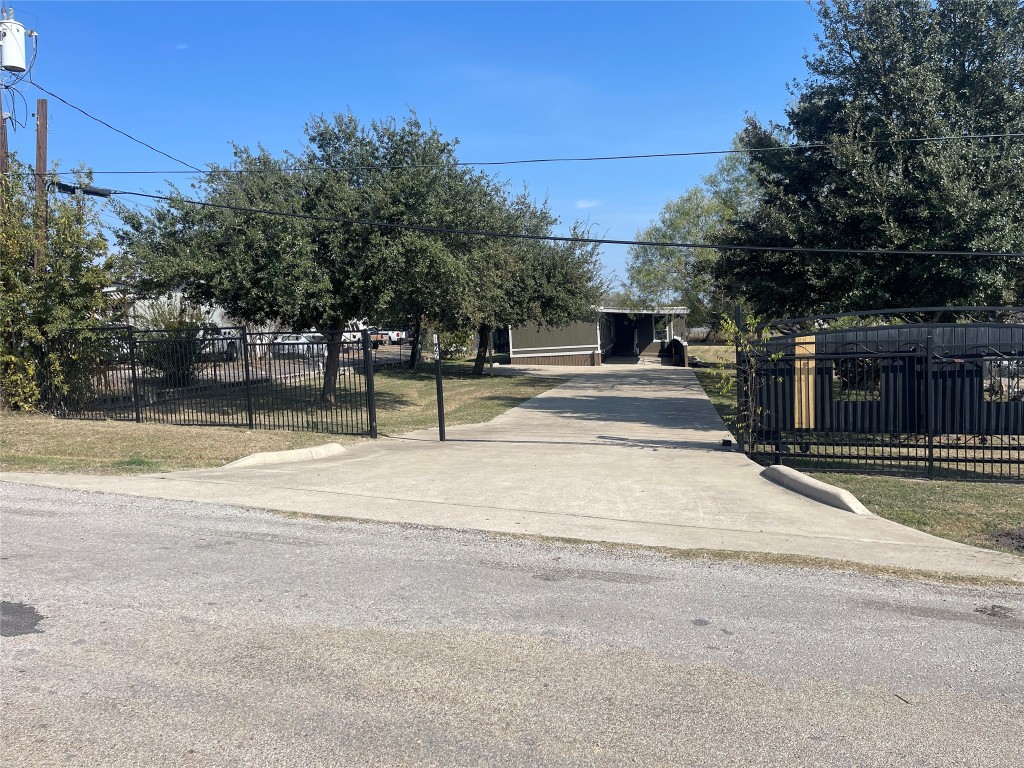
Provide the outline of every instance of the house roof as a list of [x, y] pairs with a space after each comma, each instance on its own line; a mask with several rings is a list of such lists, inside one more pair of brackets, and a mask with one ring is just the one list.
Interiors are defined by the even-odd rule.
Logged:
[[599, 307], [595, 308], [601, 313], [614, 314], [652, 314], [675, 315], [688, 315], [689, 309], [684, 306], [669, 306], [667, 307], [624, 308], [620, 307]]

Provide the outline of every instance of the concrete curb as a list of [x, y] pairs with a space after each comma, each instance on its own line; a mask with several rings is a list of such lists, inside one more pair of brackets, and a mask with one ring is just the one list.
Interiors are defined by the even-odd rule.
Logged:
[[221, 468], [239, 468], [287, 463], [292, 462], [327, 458], [338, 455], [344, 452], [345, 448], [337, 443], [328, 443], [323, 445], [306, 448], [282, 451], [255, 453], [225, 465]]
[[812, 478], [790, 467], [779, 465], [773, 465], [766, 468], [760, 473], [761, 477], [790, 490], [824, 504], [860, 515], [875, 516], [872, 512], [866, 507], [849, 491], [833, 486]]

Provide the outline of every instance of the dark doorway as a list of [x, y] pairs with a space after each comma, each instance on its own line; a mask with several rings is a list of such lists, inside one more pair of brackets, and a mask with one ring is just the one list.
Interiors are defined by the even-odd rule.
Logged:
[[617, 313], [613, 315], [614, 327], [614, 342], [611, 352], [612, 356], [637, 356], [636, 345], [637, 340], [636, 335], [636, 321], [628, 315], [623, 313]]

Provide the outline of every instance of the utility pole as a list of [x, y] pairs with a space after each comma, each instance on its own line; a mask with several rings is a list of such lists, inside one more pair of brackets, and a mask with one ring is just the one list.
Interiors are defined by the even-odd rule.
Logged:
[[37, 119], [35, 176], [37, 245], [33, 262], [34, 269], [38, 270], [45, 256], [48, 223], [47, 216], [46, 182], [47, 160], [47, 99], [37, 99], [36, 115]]

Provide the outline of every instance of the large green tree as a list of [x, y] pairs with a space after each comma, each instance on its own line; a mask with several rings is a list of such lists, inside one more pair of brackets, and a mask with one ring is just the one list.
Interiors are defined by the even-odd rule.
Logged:
[[[776, 150], [750, 154], [749, 168], [759, 190], [759, 203], [733, 220], [722, 241], [753, 245], [942, 251], [1024, 251], [1024, 142], [1019, 137], [957, 138], [1019, 132], [1024, 124], [1024, 4], [1017, 0], [968, 3], [961, 0], [878, 2], [867, 0], [838, 0], [817, 6], [822, 28], [816, 53], [807, 57], [808, 79], [795, 86], [785, 125], [764, 125], [751, 117], [738, 138], [743, 148]], [[770, 315], [902, 306], [1019, 302], [1023, 262], [1016, 258], [972, 256], [773, 253], [729, 251], [720, 259], [720, 275], [732, 292], [747, 298], [756, 310]], [[791, 143], [828, 145], [790, 151], [782, 148]]]
[[[442, 332], [463, 332], [520, 318], [522, 305], [539, 309], [534, 322], [557, 322], [556, 304], [588, 301], [590, 281], [565, 278], [566, 259], [580, 266], [588, 249], [520, 246], [504, 239], [465, 233], [485, 231], [549, 233], [554, 222], [545, 208], [520, 197], [510, 199], [501, 182], [457, 162], [455, 144], [421, 123], [415, 115], [363, 125], [351, 114], [314, 118], [307, 126], [305, 148], [277, 159], [261, 149], [236, 148], [232, 168], [214, 168], [187, 196], [175, 191], [170, 200], [145, 215], [123, 209], [122, 267], [128, 281], [145, 294], [180, 289], [195, 301], [216, 302], [238, 319], [328, 330], [342, 328], [349, 319], [367, 317], [379, 322], [408, 323], [414, 327], [412, 365], [417, 361], [422, 329], [428, 326]], [[329, 343], [323, 399], [332, 400], [339, 345]], [[534, 300], [541, 288], [560, 292]], [[296, 216], [273, 216], [261, 211], [285, 212]], [[561, 270], [561, 283], [546, 274]], [[206, 206], [191, 204], [189, 198], [201, 200]]]
[[[72, 329], [86, 329], [105, 321], [107, 305], [103, 290], [110, 282], [110, 275], [103, 265], [107, 255], [107, 244], [102, 234], [95, 201], [90, 198], [74, 198], [48, 193], [43, 223], [39, 222], [40, 212], [35, 207], [34, 178], [16, 156], [10, 158], [10, 173], [0, 176], [0, 407], [31, 410], [41, 405], [44, 395], [63, 400], [74, 388], [85, 386], [92, 371], [89, 361], [94, 359], [88, 330], [81, 331], [74, 345], [62, 344], [62, 334]], [[40, 231], [45, 232], [45, 243], [40, 256], [37, 251]], [[79, 182], [88, 183], [87, 174], [82, 173]]]
[[[714, 276], [718, 255], [714, 249], [653, 245], [635, 245], [629, 247], [627, 297], [630, 305], [636, 308], [683, 305], [690, 309], [689, 322], [695, 326], [712, 322], [720, 308], [720, 294]], [[726, 211], [702, 186], [692, 188], [663, 207], [656, 222], [637, 232], [636, 239], [648, 242], [707, 242], [723, 223]]]
[[[366, 131], [352, 115], [315, 119], [308, 128], [310, 142], [303, 159], [316, 170], [312, 209], [317, 214], [400, 226], [328, 227], [322, 241], [328, 253], [348, 253], [356, 269], [347, 285], [357, 304], [356, 317], [370, 316], [380, 321], [409, 322], [414, 329], [411, 361], [416, 364], [422, 329], [428, 324], [440, 332], [471, 329], [480, 299], [473, 277], [481, 260], [482, 243], [478, 239], [439, 230], [487, 229], [499, 189], [491, 178], [460, 165], [454, 152], [457, 142], [445, 140], [436, 129], [424, 129], [413, 114], [400, 124], [392, 120], [374, 123]], [[353, 204], [338, 207], [346, 199]]]
[[[716, 328], [729, 300], [716, 276], [719, 252], [712, 248], [695, 248], [664, 245], [636, 245], [630, 247], [627, 268], [626, 303], [638, 309], [655, 306], [684, 305], [688, 307], [690, 325]], [[757, 192], [755, 183], [747, 170], [747, 158], [741, 152], [725, 156], [701, 182], [664, 206], [657, 220], [636, 233], [636, 240], [661, 243], [716, 243], [729, 222], [755, 205]]]
[[[559, 326], [591, 317], [607, 286], [597, 244], [568, 240], [482, 238], [479, 254], [482, 258], [477, 274], [477, 295], [482, 299], [476, 306], [477, 355], [474, 366], [474, 373], [482, 373], [492, 332], [500, 327], [535, 325], [539, 327]], [[547, 202], [536, 204], [525, 192], [502, 202], [489, 222], [491, 231], [523, 234], [538, 238], [548, 237], [559, 222], [550, 212]], [[590, 237], [589, 227], [577, 220], [570, 227], [569, 237], [584, 240]]]
[[[263, 149], [235, 148], [235, 163], [229, 168], [215, 168], [185, 196], [175, 191], [170, 201], [145, 214], [122, 210], [126, 226], [120, 234], [123, 269], [143, 294], [179, 289], [195, 301], [216, 302], [232, 316], [254, 323], [273, 322], [325, 332], [343, 328], [350, 319], [367, 317], [409, 320], [419, 329], [426, 321], [444, 329], [468, 321], [466, 237], [390, 226], [399, 223], [416, 227], [464, 228], [473, 224], [474, 207], [466, 205], [474, 174], [458, 165], [452, 144], [410, 115], [404, 121], [386, 120], [364, 126], [352, 114], [313, 119], [307, 127], [307, 146], [299, 153], [276, 158]], [[341, 343], [329, 343], [323, 399], [333, 399]], [[200, 199], [206, 206], [193, 205], [188, 199]], [[269, 215], [266, 210], [294, 216]]]

